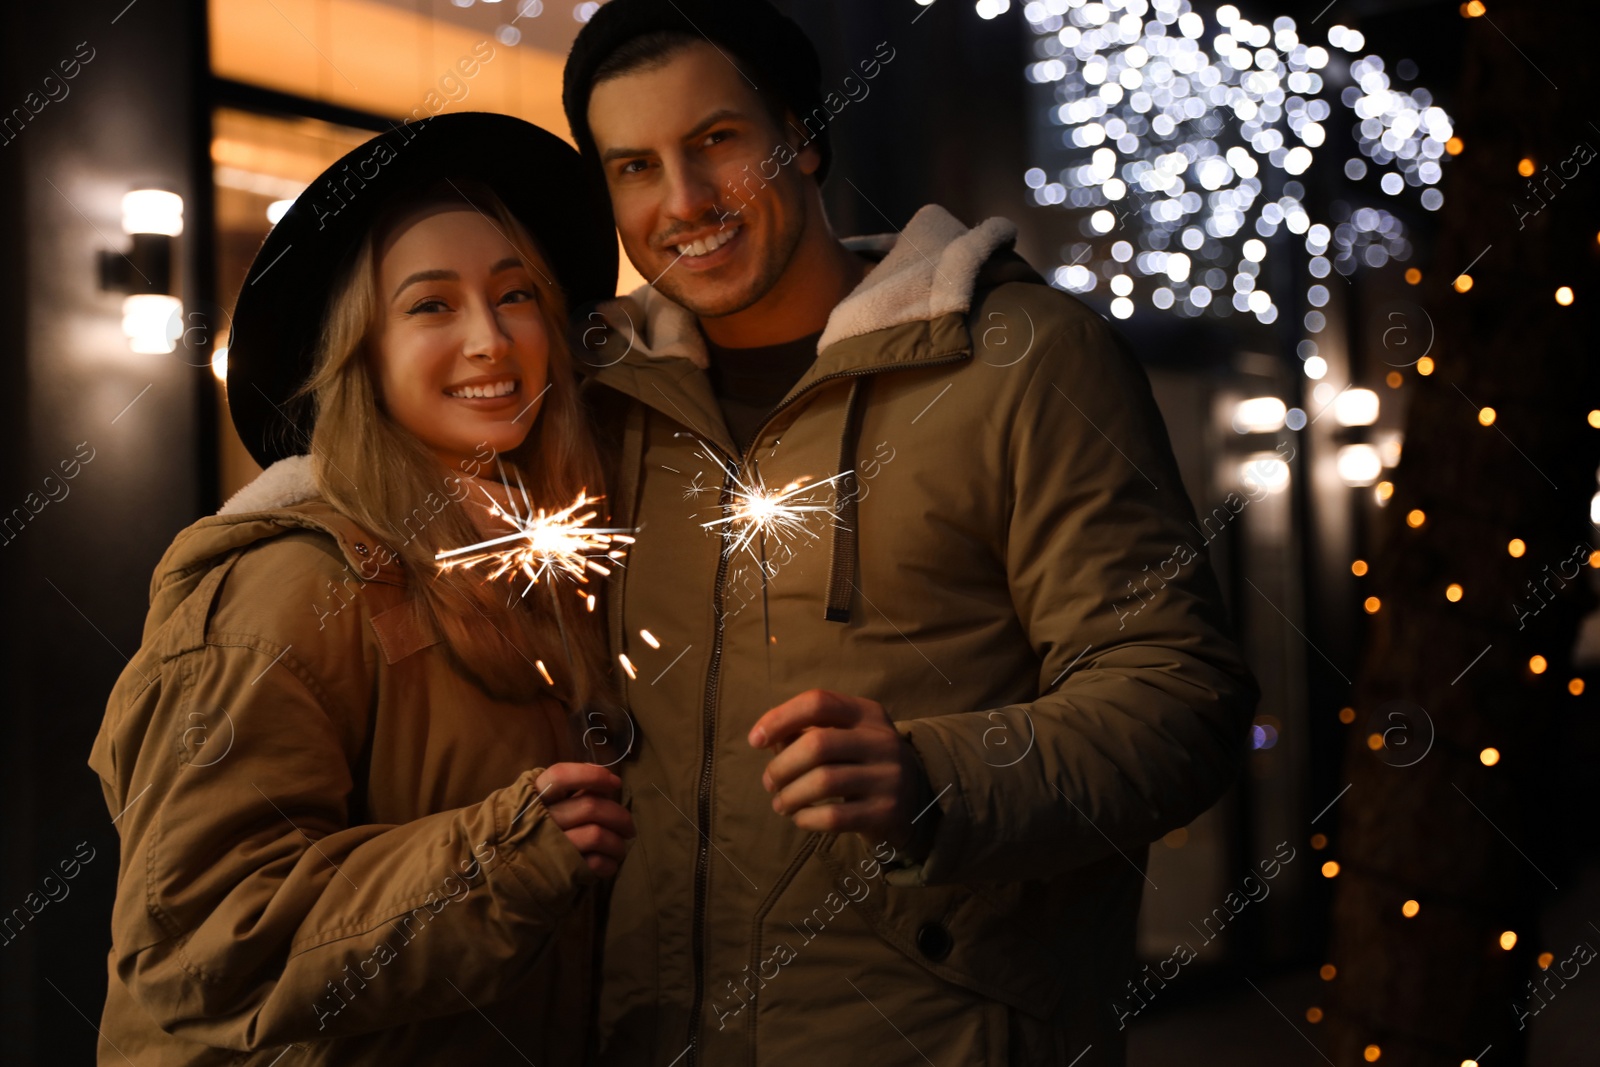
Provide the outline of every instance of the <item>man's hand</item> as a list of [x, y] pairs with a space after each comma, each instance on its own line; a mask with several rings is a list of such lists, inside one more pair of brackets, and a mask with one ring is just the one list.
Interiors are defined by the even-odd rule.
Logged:
[[554, 763], [534, 780], [544, 805], [557, 825], [580, 852], [591, 870], [602, 878], [615, 875], [628, 847], [627, 843], [636, 833], [630, 812], [616, 801], [621, 784], [620, 778], [604, 768], [589, 763]]
[[763, 785], [774, 795], [773, 810], [790, 817], [799, 829], [816, 832], [851, 832], [901, 848], [911, 840], [918, 801], [928, 790], [925, 773], [911, 745], [897, 732], [883, 707], [874, 701], [821, 690], [807, 690], [765, 713], [749, 732], [748, 741], [755, 748], [771, 748], [776, 754], [763, 773]]

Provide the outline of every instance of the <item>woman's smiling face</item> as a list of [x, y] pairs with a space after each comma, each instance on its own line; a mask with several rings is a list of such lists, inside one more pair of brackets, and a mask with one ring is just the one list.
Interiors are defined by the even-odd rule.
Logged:
[[398, 219], [378, 249], [379, 321], [369, 347], [382, 404], [389, 416], [453, 468], [469, 462], [486, 445], [499, 454], [519, 447], [535, 420], [548, 379], [549, 335], [532, 265], [496, 223], [468, 204], [434, 204]]

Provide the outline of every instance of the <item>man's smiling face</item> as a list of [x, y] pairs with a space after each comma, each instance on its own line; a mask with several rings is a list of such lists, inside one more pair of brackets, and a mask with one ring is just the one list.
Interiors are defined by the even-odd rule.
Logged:
[[696, 41], [670, 53], [664, 61], [602, 81], [593, 88], [587, 116], [602, 162], [622, 243], [631, 261], [663, 294], [702, 318], [715, 318], [746, 310], [773, 289], [791, 262], [807, 225], [806, 186], [821, 160], [815, 148], [783, 149], [787, 134], [742, 72], [714, 46]]

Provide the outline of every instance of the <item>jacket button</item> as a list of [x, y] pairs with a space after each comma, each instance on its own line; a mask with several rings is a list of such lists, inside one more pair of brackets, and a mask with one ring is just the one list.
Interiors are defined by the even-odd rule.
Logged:
[[949, 954], [953, 946], [953, 940], [949, 932], [941, 923], [928, 922], [919, 927], [916, 934], [916, 945], [924, 956], [935, 962], [944, 960]]
[[368, 546], [364, 543], [357, 542], [354, 545], [356, 552], [363, 557], [367, 556], [369, 551]]

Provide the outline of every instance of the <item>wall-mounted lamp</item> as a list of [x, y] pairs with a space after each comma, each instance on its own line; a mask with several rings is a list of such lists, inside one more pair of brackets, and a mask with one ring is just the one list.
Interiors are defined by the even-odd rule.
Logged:
[[[1279, 439], [1286, 429], [1296, 430], [1304, 426], [1303, 411], [1289, 408], [1283, 399], [1271, 395], [1224, 391], [1213, 397], [1213, 423], [1221, 433], [1221, 454], [1215, 476], [1217, 484], [1225, 490], [1244, 490], [1253, 501], [1263, 494], [1279, 495], [1290, 487], [1292, 469], [1280, 453], [1285, 442]], [[1224, 425], [1232, 429], [1231, 435], [1221, 430]]]
[[144, 189], [129, 192], [122, 197], [122, 225], [125, 233], [176, 236], [183, 232], [183, 201], [179, 195], [165, 190]]
[[1338, 394], [1334, 401], [1334, 416], [1339, 425], [1347, 427], [1370, 426], [1378, 420], [1380, 405], [1379, 396], [1373, 390], [1362, 388], [1347, 388]]
[[1289, 487], [1291, 476], [1289, 465], [1275, 452], [1253, 454], [1240, 463], [1239, 477], [1248, 490], [1263, 489], [1270, 494], [1281, 493]]
[[177, 194], [158, 189], [140, 189], [125, 194], [122, 199], [122, 229], [133, 238], [129, 251], [101, 250], [99, 261], [101, 287], [108, 291], [124, 293], [122, 327], [135, 353], [171, 353], [182, 330], [181, 302], [174, 294], [174, 247], [183, 227], [183, 201]]
[[1232, 418], [1232, 426], [1236, 432], [1242, 434], [1275, 432], [1284, 428], [1287, 415], [1287, 408], [1284, 402], [1276, 397], [1264, 396], [1243, 400], [1236, 405]]
[[1351, 487], [1366, 487], [1376, 483], [1383, 469], [1383, 463], [1378, 449], [1366, 442], [1340, 446], [1336, 460], [1337, 473], [1344, 484]]
[[1380, 399], [1373, 390], [1361, 388], [1346, 388], [1332, 399], [1334, 419], [1342, 427], [1333, 438], [1339, 445], [1335, 460], [1336, 471], [1343, 484], [1352, 488], [1377, 486], [1376, 500], [1383, 505], [1392, 491], [1391, 483], [1380, 481], [1386, 468], [1394, 467], [1399, 463], [1404, 437], [1399, 429], [1375, 429], [1380, 413]]

